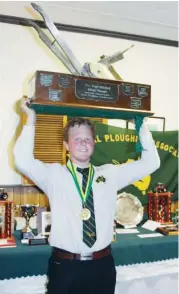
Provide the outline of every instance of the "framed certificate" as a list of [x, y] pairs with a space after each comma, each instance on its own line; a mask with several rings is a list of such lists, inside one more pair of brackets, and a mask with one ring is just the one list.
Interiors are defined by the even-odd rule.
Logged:
[[51, 212], [44, 211], [43, 210], [41, 214], [42, 216], [42, 235], [47, 236], [51, 235], [50, 234], [51, 228]]

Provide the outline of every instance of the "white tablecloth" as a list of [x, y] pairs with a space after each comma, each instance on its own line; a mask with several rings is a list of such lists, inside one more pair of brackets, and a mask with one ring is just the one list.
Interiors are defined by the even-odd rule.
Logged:
[[[140, 264], [136, 264], [125, 266], [117, 266], [117, 278], [116, 289], [115, 294], [178, 294], [178, 259], [172, 259], [170, 260], [155, 262]], [[24, 277], [0, 281], [0, 294], [45, 294], [45, 289], [46, 275], [41, 276]]]

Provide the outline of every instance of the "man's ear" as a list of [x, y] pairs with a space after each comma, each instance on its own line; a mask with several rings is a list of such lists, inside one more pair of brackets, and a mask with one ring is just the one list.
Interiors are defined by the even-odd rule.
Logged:
[[66, 150], [69, 151], [69, 147], [67, 142], [65, 141], [63, 141], [63, 144]]

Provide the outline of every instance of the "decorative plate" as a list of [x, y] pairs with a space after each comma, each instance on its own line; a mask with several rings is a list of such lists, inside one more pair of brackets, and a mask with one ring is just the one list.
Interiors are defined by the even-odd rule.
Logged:
[[122, 193], [117, 195], [117, 201], [115, 217], [116, 222], [124, 226], [135, 226], [141, 222], [143, 218], [144, 210], [144, 209], [141, 203], [137, 197], [125, 192]]

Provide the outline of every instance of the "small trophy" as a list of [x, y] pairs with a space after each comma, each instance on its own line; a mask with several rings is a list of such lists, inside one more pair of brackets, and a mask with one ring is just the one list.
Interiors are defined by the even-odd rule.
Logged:
[[34, 235], [31, 229], [29, 224], [30, 220], [30, 218], [36, 215], [36, 205], [27, 204], [25, 205], [21, 205], [21, 213], [20, 213], [22, 217], [24, 217], [26, 221], [26, 225], [25, 226], [22, 230], [22, 235], [21, 239], [33, 239], [34, 237]]
[[177, 209], [173, 218], [172, 217], [172, 222], [177, 225], [179, 225], [179, 209]]

